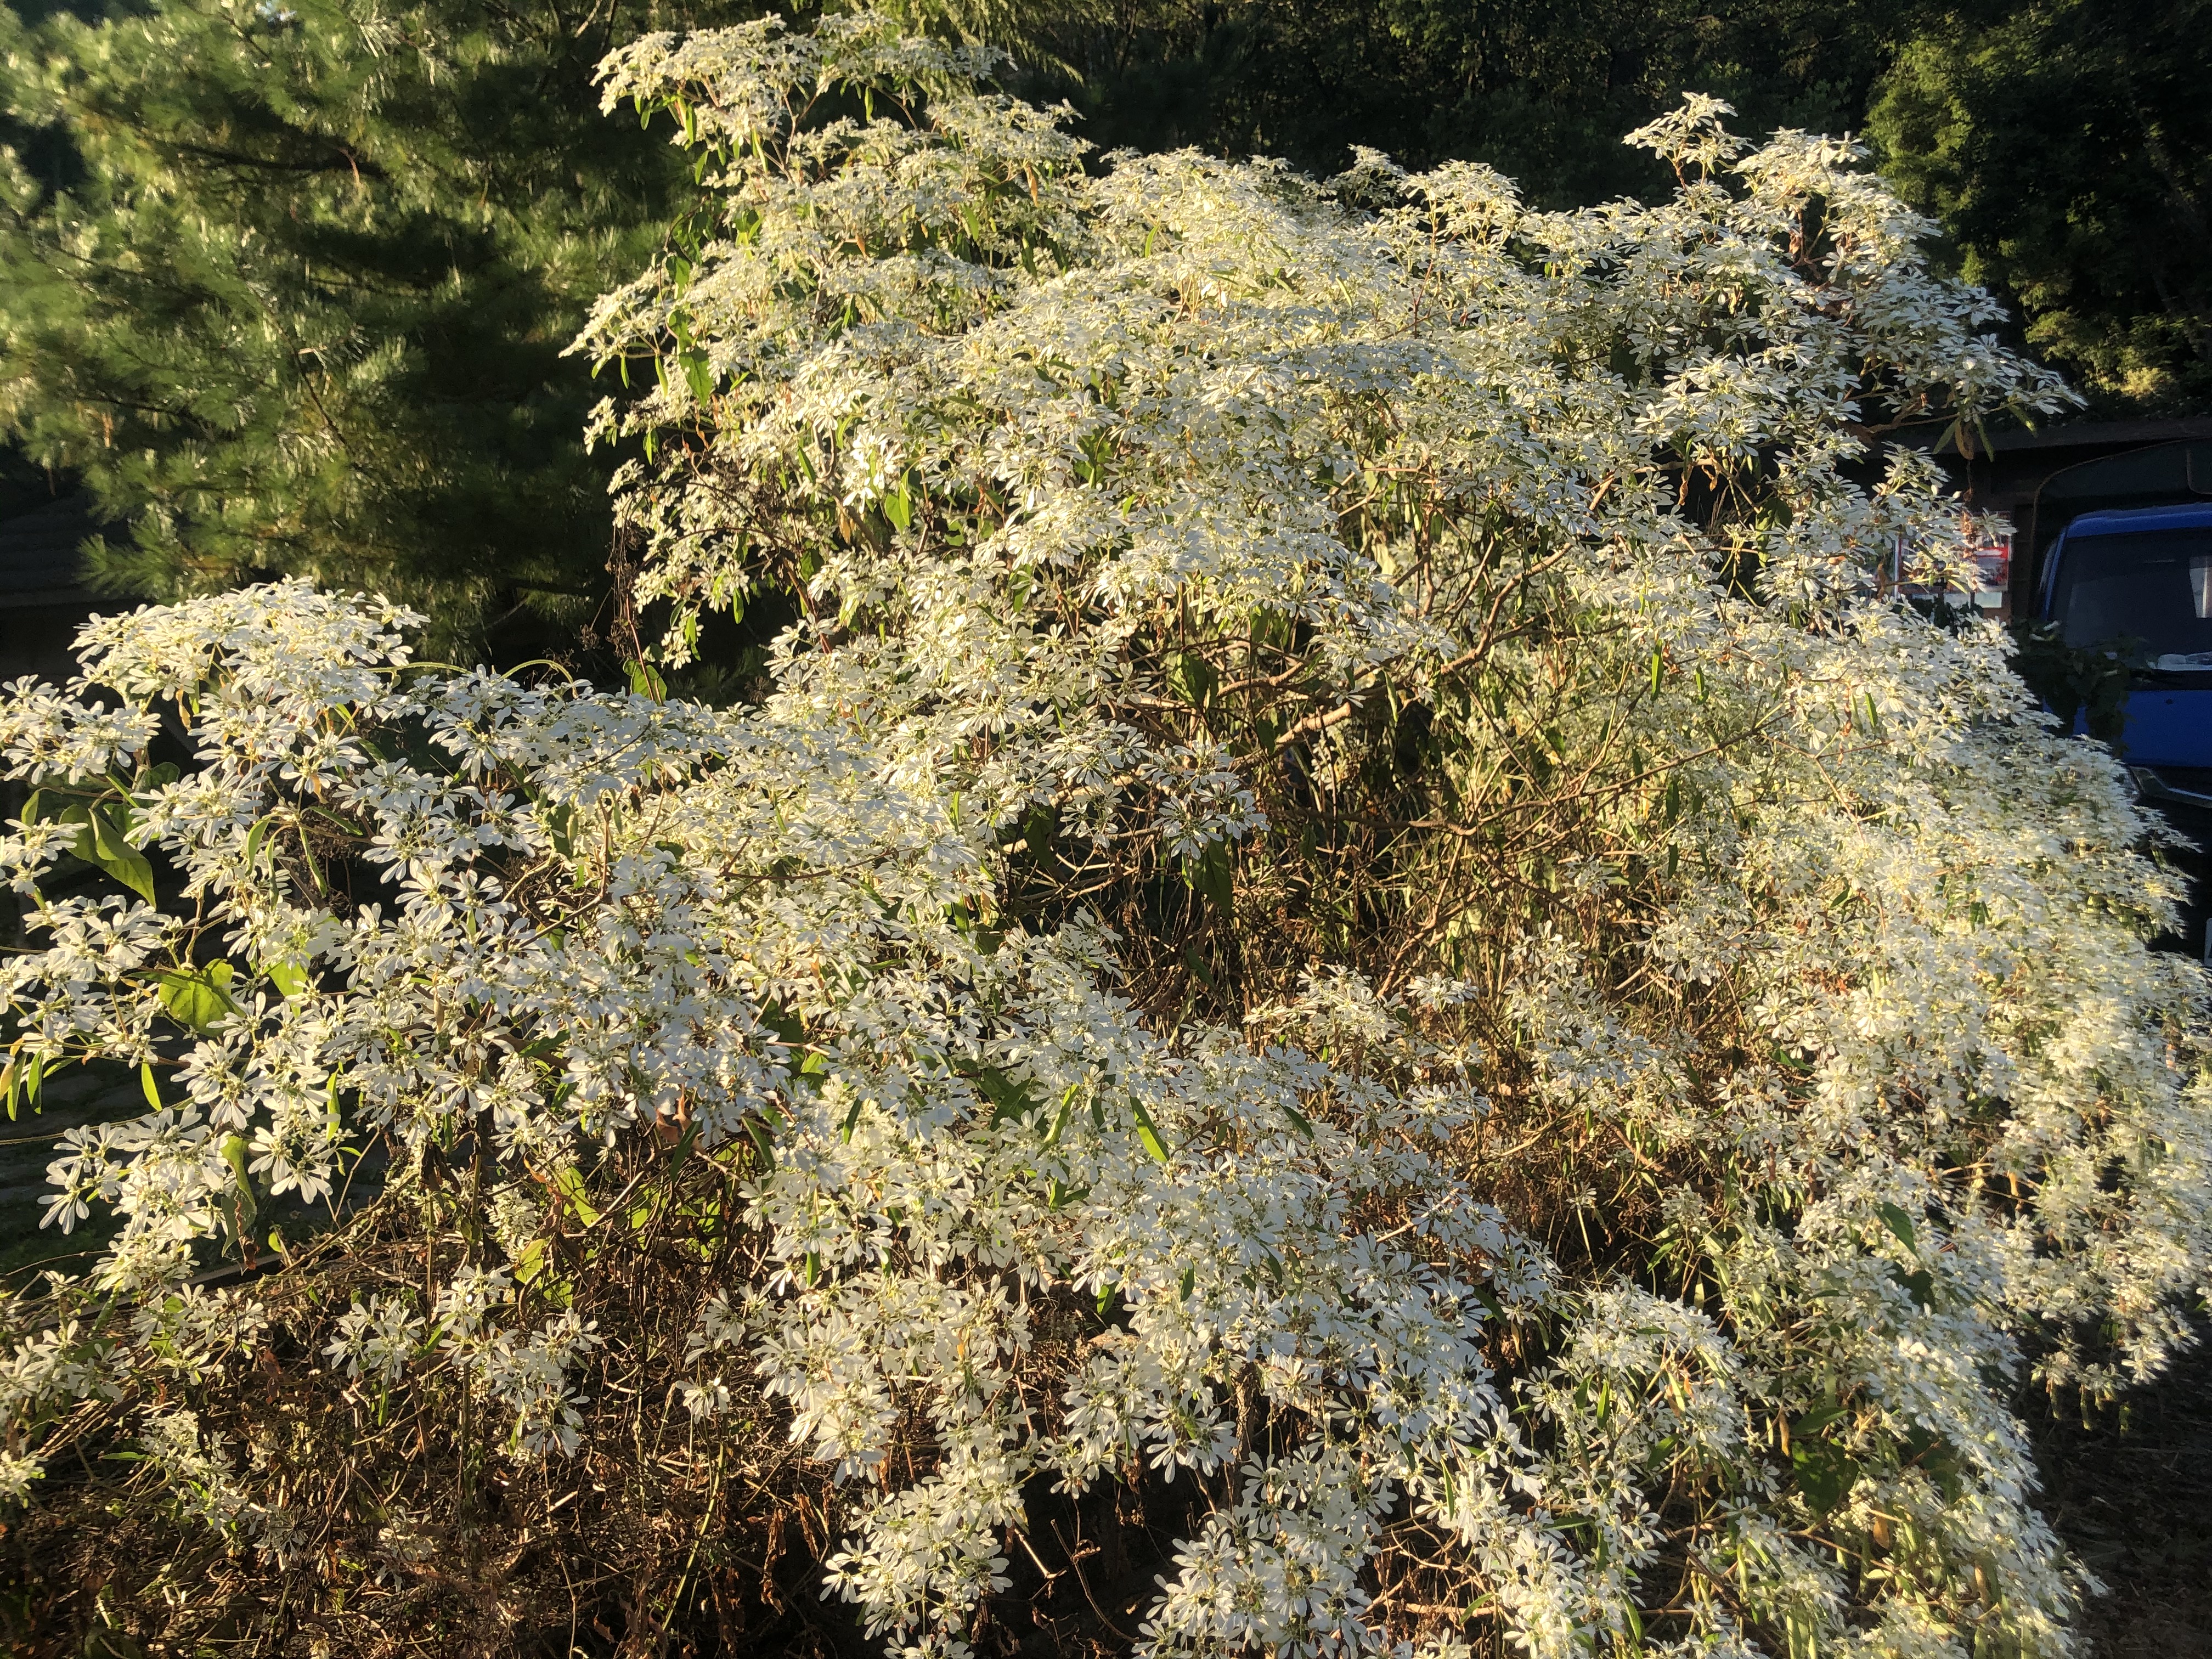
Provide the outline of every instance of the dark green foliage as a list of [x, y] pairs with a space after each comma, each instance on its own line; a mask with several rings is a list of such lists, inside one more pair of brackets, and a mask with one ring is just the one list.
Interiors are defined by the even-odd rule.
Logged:
[[2027, 342], [2110, 410], [2164, 413], [2203, 410], [2212, 398], [2212, 5], [2198, 0], [2014, 0], [1948, 10], [1923, 19], [1873, 108], [1870, 125], [1887, 173], [1911, 200], [1940, 218], [1957, 247], [1965, 276], [2006, 295], [2023, 311]]
[[1620, 138], [1694, 89], [1728, 97], [1742, 112], [1741, 128], [1854, 129], [1887, 58], [1887, 43], [1905, 7], [1898, 0], [1824, 5], [1813, 0], [1754, 0], [1723, 7], [1686, 0], [1247, 0], [1222, 5], [1146, 0], [1067, 40], [1060, 52], [1087, 79], [1073, 94], [1095, 142], [1146, 149], [1188, 144], [1229, 154], [1272, 153], [1324, 174], [1343, 167], [1354, 144], [1381, 149], [1412, 167], [1458, 157], [1488, 161], [1517, 180], [1532, 201], [1563, 207], [1672, 185], [1648, 155], [1624, 148]]
[[380, 590], [434, 614], [442, 649], [482, 649], [498, 626], [573, 635], [607, 586], [609, 459], [586, 457], [580, 436], [594, 388], [585, 364], [561, 356], [592, 297], [641, 266], [686, 174], [661, 139], [599, 114], [589, 70], [609, 45], [659, 24], [723, 21], [750, 8], [690, 4], [680, 21], [657, 14], [654, 0], [511, 9], [482, 0], [428, 0], [389, 10], [365, 0], [160, 0], [94, 23], [59, 12], [33, 25], [0, 13], [0, 97], [16, 132], [38, 135], [37, 152], [0, 157], [0, 424], [33, 462], [79, 476], [119, 529], [90, 555], [94, 580], [108, 591], [165, 599], [283, 572]]

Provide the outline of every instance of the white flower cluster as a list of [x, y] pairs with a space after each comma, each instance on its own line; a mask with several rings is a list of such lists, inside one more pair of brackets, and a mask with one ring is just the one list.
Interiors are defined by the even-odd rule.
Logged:
[[[2033, 1469], [2003, 1390], [2033, 1354], [2052, 1380], [2117, 1381], [2093, 1328], [2139, 1373], [2164, 1362], [2212, 1246], [2202, 975], [2144, 947], [2172, 901], [2114, 760], [2048, 729], [1986, 625], [1938, 626], [1884, 587], [1898, 536], [1940, 552], [1956, 511], [1923, 459], [1869, 453], [1872, 422], [2058, 406], [2061, 390], [1990, 340], [1990, 305], [1917, 264], [1915, 222], [1838, 145], [1790, 133], [1747, 154], [1699, 100], [1640, 137], [1684, 171], [1671, 202], [1543, 215], [1475, 166], [1407, 179], [1371, 157], [1340, 188], [1185, 154], [1085, 167], [1048, 116], [969, 87], [976, 62], [866, 16], [643, 41], [609, 60], [608, 97], [672, 108], [702, 154], [720, 226], [602, 304], [586, 346], [658, 378], [599, 428], [647, 440], [623, 506], [651, 546], [639, 599], [672, 601], [666, 664], [697, 651], [697, 617], [777, 590], [798, 601], [759, 706], [727, 709], [408, 665], [399, 612], [284, 585], [93, 623], [79, 684], [9, 692], [0, 743], [39, 795], [0, 848], [39, 944], [2, 969], [18, 1077], [94, 1054], [143, 1066], [159, 1110], [68, 1139], [52, 1218], [122, 1214], [95, 1287], [155, 1299], [271, 1194], [325, 1195], [350, 1147], [381, 1132], [408, 1166], [454, 1149], [579, 1206], [581, 1148], [658, 1134], [732, 1170], [759, 1271], [712, 1299], [669, 1396], [707, 1436], [750, 1385], [848, 1498], [828, 1582], [902, 1652], [953, 1655], [1011, 1575], [1035, 1495], [1151, 1480], [1207, 1495], [1142, 1630], [1148, 1653], [1439, 1651], [1476, 1618], [1545, 1656], [1649, 1641], [1668, 1652], [2063, 1653], [2075, 1579], [2033, 1507]], [[492, 1230], [509, 1261], [449, 1273], [431, 1306], [380, 1294], [340, 1315], [323, 1352], [357, 1385], [397, 1390], [434, 1352], [507, 1413], [515, 1455], [574, 1452], [586, 1425], [572, 1375], [607, 1335], [535, 1290], [545, 1247], [515, 1203]], [[1296, 895], [1369, 813], [1395, 864], [1382, 945], [1314, 949], [1225, 1018], [1134, 1000], [1091, 894], [1150, 883], [1262, 942], [1244, 894]], [[76, 1323], [21, 1336], [6, 1370], [7, 1492], [25, 1492], [52, 1413], [216, 1347], [183, 1312], [157, 1330]], [[188, 1420], [155, 1419], [158, 1462], [220, 1524], [244, 1511]], [[1427, 795], [1377, 794], [1407, 743]], [[119, 891], [158, 854], [180, 896]], [[1538, 1244], [1545, 1183], [1581, 1194]], [[1590, 1237], [1616, 1212], [1647, 1230], [1607, 1253]], [[149, 763], [165, 729], [191, 745], [181, 775]], [[65, 854], [112, 879], [58, 888]]]
[[219, 1437], [207, 1435], [197, 1414], [189, 1409], [149, 1409], [138, 1443], [140, 1454], [165, 1485], [184, 1513], [239, 1540], [251, 1541], [263, 1559], [282, 1567], [295, 1565], [304, 1554], [295, 1518], [281, 1502], [267, 1504], [252, 1498], [230, 1465]]

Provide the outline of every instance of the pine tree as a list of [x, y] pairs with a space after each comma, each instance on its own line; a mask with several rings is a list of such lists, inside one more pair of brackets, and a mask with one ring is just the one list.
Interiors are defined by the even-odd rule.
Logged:
[[[171, 599], [280, 572], [384, 591], [435, 616], [446, 649], [483, 649], [497, 637], [574, 631], [607, 589], [609, 459], [586, 455], [580, 434], [595, 389], [586, 365], [562, 355], [592, 297], [638, 264], [658, 238], [684, 164], [659, 137], [600, 114], [590, 68], [611, 45], [664, 22], [653, 0], [511, 9], [484, 0], [155, 0], [98, 20], [0, 15], [0, 95], [14, 130], [46, 137], [46, 166], [0, 151], [0, 428], [35, 463], [76, 473], [114, 528], [88, 550], [94, 581], [113, 593]], [[717, 21], [718, 0], [702, 0], [682, 21]]]

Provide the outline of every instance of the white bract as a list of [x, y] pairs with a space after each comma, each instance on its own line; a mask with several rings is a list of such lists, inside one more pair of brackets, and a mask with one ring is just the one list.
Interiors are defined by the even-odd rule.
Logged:
[[[638, 41], [606, 64], [607, 101], [672, 110], [700, 157], [706, 204], [651, 271], [603, 303], [580, 349], [658, 379], [597, 426], [645, 445], [621, 480], [671, 672], [702, 653], [702, 617], [789, 599], [762, 699], [727, 708], [408, 665], [399, 611], [283, 585], [94, 623], [71, 689], [14, 688], [0, 719], [11, 772], [44, 792], [1, 847], [35, 941], [4, 970], [18, 1077], [89, 1054], [146, 1066], [161, 1110], [67, 1137], [52, 1218], [124, 1218], [62, 1327], [22, 1334], [4, 1373], [10, 1491], [29, 1492], [40, 1436], [72, 1408], [251, 1348], [236, 1311], [98, 1324], [98, 1293], [150, 1305], [275, 1195], [325, 1200], [367, 1136], [393, 1147], [386, 1207], [433, 1218], [434, 1284], [362, 1294], [309, 1334], [334, 1380], [380, 1398], [450, 1375], [521, 1461], [579, 1450], [592, 1356], [647, 1352], [584, 1316], [568, 1237], [613, 1241], [663, 1200], [590, 1184], [609, 1148], [672, 1146], [731, 1171], [747, 1249], [698, 1255], [713, 1297], [654, 1384], [706, 1454], [744, 1396], [766, 1401], [850, 1522], [825, 1579], [897, 1651], [954, 1654], [1025, 1562], [1032, 1505], [1109, 1481], [1187, 1495], [1190, 1525], [1141, 1626], [1147, 1653], [1445, 1651], [1470, 1620], [1543, 1656], [1649, 1642], [1676, 1652], [2062, 1653], [2078, 1582], [2043, 1520], [2010, 1391], [2032, 1361], [2047, 1382], [2106, 1388], [2163, 1364], [2207, 1260], [2208, 1146], [2199, 970], [2145, 948], [2174, 897], [2112, 757], [2057, 733], [2009, 673], [1996, 629], [1916, 612], [1886, 580], [1964, 581], [1965, 528], [1929, 461], [1880, 444], [1885, 425], [2060, 407], [2063, 390], [1993, 343], [1990, 302], [1927, 272], [1914, 219], [1838, 144], [1787, 132], [1747, 153], [1698, 99], [1637, 138], [1681, 170], [1672, 200], [1545, 215], [1474, 165], [1408, 178], [1372, 155], [1334, 185], [1190, 155], [1085, 161], [1051, 116], [974, 87], [988, 64], [860, 17]], [[149, 1449], [214, 1525], [265, 1511], [189, 1413], [149, 1418]], [[73, 848], [127, 886], [143, 851], [176, 872], [174, 899], [51, 879]], [[149, 764], [163, 722], [191, 748], [181, 775]], [[478, 1194], [457, 1232], [434, 1186]]]

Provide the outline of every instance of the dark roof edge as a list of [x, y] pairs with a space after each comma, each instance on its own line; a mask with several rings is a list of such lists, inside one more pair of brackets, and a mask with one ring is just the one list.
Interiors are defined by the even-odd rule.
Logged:
[[2051, 448], [2144, 445], [2193, 440], [2212, 440], [2212, 416], [2074, 423], [2054, 426], [2033, 431], [2009, 431], [1988, 434], [1990, 451], [1999, 453]]

